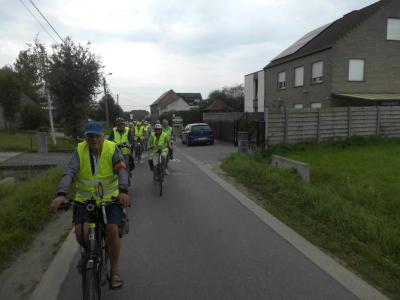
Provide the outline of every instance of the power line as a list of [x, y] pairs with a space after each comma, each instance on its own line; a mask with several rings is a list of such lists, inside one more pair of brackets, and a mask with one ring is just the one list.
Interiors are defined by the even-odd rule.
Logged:
[[40, 10], [34, 3], [32, 0], [29, 0], [29, 1], [32, 5], [39, 13], [42, 17], [47, 23], [60, 39], [64, 44], [64, 41], [53, 26], [51, 24], [48, 20]]
[[19, 0], [21, 3], [28, 11], [32, 16], [45, 31], [51, 38], [55, 43], [57, 42], [54, 37], [53, 37], [47, 29], [33, 13], [25, 3], [21, 0]]

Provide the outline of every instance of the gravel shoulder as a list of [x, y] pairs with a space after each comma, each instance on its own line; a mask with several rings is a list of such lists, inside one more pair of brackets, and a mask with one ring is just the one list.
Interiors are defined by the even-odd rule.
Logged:
[[20, 300], [29, 299], [36, 286], [40, 281], [44, 273], [52, 261], [55, 255], [70, 231], [72, 227], [72, 213], [68, 212], [56, 217], [38, 234], [29, 250], [23, 253], [6, 269], [0, 275], [0, 299], [7, 299]]

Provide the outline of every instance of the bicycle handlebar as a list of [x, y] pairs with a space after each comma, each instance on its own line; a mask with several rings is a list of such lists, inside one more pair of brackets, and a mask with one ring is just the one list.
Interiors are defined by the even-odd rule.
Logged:
[[[79, 202], [72, 199], [68, 198], [68, 201], [61, 204], [58, 208], [58, 210], [62, 210], [67, 211], [72, 207], [70, 206], [77, 207], [85, 207], [85, 202]], [[101, 204], [102, 203], [106, 205], [114, 204], [121, 205], [122, 205], [116, 197], [112, 197], [111, 202], [107, 201], [104, 201], [99, 204]], [[100, 206], [97, 202], [95, 207], [99, 207]]]

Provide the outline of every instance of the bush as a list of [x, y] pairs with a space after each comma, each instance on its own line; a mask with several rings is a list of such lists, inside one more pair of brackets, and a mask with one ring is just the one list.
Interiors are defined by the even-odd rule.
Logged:
[[45, 123], [45, 120], [44, 115], [40, 107], [33, 105], [27, 104], [29, 105], [26, 105], [22, 106], [20, 113], [20, 127], [21, 129], [30, 130], [35, 130], [37, 129]]

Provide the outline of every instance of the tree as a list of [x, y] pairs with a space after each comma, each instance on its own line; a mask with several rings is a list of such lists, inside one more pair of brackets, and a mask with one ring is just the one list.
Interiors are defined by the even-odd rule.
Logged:
[[244, 111], [244, 88], [242, 84], [238, 85], [237, 85], [229, 87], [223, 87], [222, 89], [213, 91], [209, 94], [207, 102], [210, 104], [215, 100], [219, 100], [224, 101], [227, 105], [229, 107], [233, 108], [234, 112], [235, 111], [241, 112]]
[[45, 86], [47, 78], [49, 65], [49, 61], [47, 52], [44, 44], [39, 41], [37, 36], [32, 44], [28, 44], [29, 48], [25, 50], [20, 51], [16, 61], [14, 64], [14, 68], [18, 75], [21, 85], [22, 92], [24, 93], [34, 101], [39, 104], [41, 100], [41, 91]]
[[44, 112], [43, 112], [39, 106], [30, 104], [26, 104], [21, 107], [20, 114], [20, 127], [23, 129], [37, 129], [42, 126], [46, 124], [46, 120]]
[[14, 120], [19, 108], [20, 99], [21, 91], [21, 86], [16, 73], [9, 67], [3, 67], [0, 71], [0, 104], [2, 108], [5, 121], [5, 127], [9, 128]]
[[112, 124], [116, 118], [117, 119], [119, 117], [123, 117], [124, 113], [122, 109], [116, 102], [112, 95], [108, 94], [102, 98], [99, 102], [95, 102], [94, 105], [93, 110], [91, 114], [91, 118], [98, 121], [106, 121], [105, 108], [105, 98], [106, 96], [108, 100], [108, 104], [110, 121]]
[[101, 75], [100, 71], [101, 67], [101, 63], [98, 57], [91, 53], [89, 48], [90, 44], [83, 46], [79, 44], [75, 44], [70, 37], [67, 37], [64, 43], [54, 46], [54, 52], [50, 58], [49, 81], [49, 87], [51, 92], [54, 97], [56, 109], [59, 119], [64, 126], [66, 133], [71, 135], [75, 139], [82, 133], [81, 130], [89, 115], [91, 100], [96, 94], [97, 89], [100, 85]]

